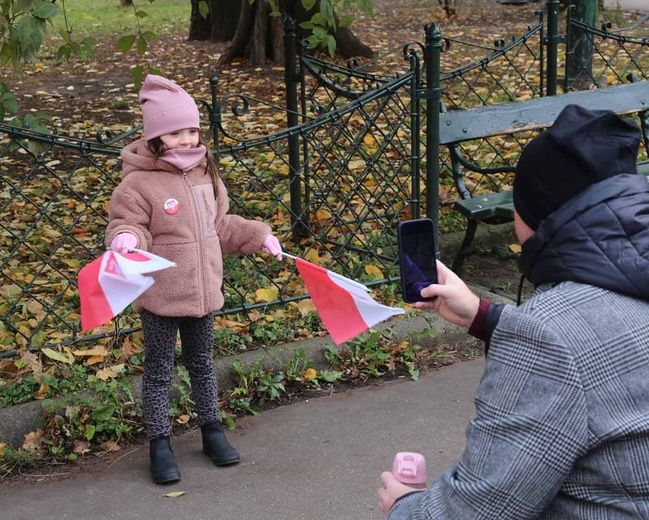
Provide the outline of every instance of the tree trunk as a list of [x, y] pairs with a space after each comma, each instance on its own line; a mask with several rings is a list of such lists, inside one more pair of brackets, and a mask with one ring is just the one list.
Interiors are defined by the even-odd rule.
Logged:
[[230, 62], [236, 57], [241, 57], [245, 56], [246, 49], [250, 35], [254, 13], [254, 6], [260, 2], [255, 2], [252, 7], [248, 1], [242, 0], [241, 9], [236, 31], [232, 41], [218, 60], [217, 67]]
[[[573, 26], [571, 29], [571, 36], [567, 50], [569, 57], [566, 64], [566, 71], [568, 87], [580, 90], [588, 89], [594, 83], [593, 72], [593, 54], [594, 50], [592, 36], [580, 28]], [[571, 18], [593, 27], [595, 26], [597, 7], [597, 0], [574, 0], [575, 8]]]
[[[190, 24], [189, 40], [196, 41], [203, 41], [222, 42], [231, 41], [235, 35], [237, 24], [239, 20], [242, 2], [247, 4], [248, 0], [207, 0], [209, 7], [209, 12], [207, 18], [203, 18], [200, 13], [198, 8], [199, 0], [192, 0], [191, 5], [192, 6]], [[218, 13], [218, 16], [212, 16], [212, 13]]]
[[199, 0], [191, 0], [191, 11], [189, 35], [188, 39], [191, 41], [201, 41], [208, 40], [211, 34], [211, 17], [209, 13], [205, 19], [199, 12]]
[[[248, 0], [242, 0], [241, 9], [235, 34], [231, 42], [219, 59], [217, 66], [219, 67], [239, 57], [247, 58], [253, 66], [263, 66], [267, 60], [282, 65], [284, 60], [282, 17], [271, 17], [269, 5], [266, 0], [256, 0], [251, 6]], [[373, 51], [358, 39], [348, 27], [339, 27], [335, 33], [337, 54], [345, 58], [356, 57], [360, 56], [369, 58], [373, 57]], [[286, 6], [281, 6], [283, 16], [288, 11], [298, 24], [311, 18], [313, 12], [320, 9], [319, 3], [308, 13], [302, 8], [299, 0], [290, 2], [286, 2]], [[306, 36], [298, 31], [298, 39]], [[224, 0], [209, 0], [221, 4]]]
[[[373, 58], [373, 52], [370, 47], [363, 43], [351, 30], [348, 26], [340, 27], [340, 21], [338, 16], [334, 14], [337, 29], [334, 35], [336, 42], [336, 54], [344, 58], [358, 57]], [[303, 30], [299, 28], [299, 24], [310, 19], [315, 11], [320, 9], [320, 2], [318, 1], [315, 7], [311, 11], [306, 11], [298, 0], [293, 5], [289, 12], [289, 16], [296, 20], [298, 41], [304, 39], [308, 34]]]
[[335, 33], [336, 45], [336, 53], [344, 58], [359, 57], [372, 58], [374, 53], [370, 47], [365, 44], [350, 30], [348, 26], [343, 27], [339, 27]]
[[269, 19], [270, 7], [266, 1], [256, 1], [254, 5], [254, 16], [252, 22], [252, 31], [248, 43], [248, 54], [247, 58], [252, 65], [258, 67], [264, 65], [267, 55], [267, 50], [270, 52], [269, 46], [267, 41], [269, 30]]
[[284, 40], [284, 30], [282, 21], [280, 17], [272, 17], [270, 21], [271, 30], [270, 35], [270, 48], [272, 51], [272, 60], [276, 63], [285, 63]]

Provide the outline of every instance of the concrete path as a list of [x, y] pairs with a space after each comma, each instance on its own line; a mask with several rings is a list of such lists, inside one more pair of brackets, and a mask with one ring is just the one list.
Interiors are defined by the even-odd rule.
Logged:
[[604, 0], [604, 5], [606, 9], [615, 9], [619, 7], [622, 10], [634, 11], [643, 12], [649, 12], [649, 0]]
[[[148, 446], [142, 446], [99, 472], [78, 475], [64, 480], [37, 484], [12, 483], [0, 485], [0, 518], [9, 520], [62, 519], [91, 520], [143, 519], [152, 520], [313, 520], [317, 519], [380, 520], [376, 496], [381, 471], [391, 469], [393, 455], [399, 451], [420, 451], [426, 455], [429, 475], [433, 476], [456, 461], [464, 446], [464, 430], [473, 413], [473, 397], [483, 369], [483, 360], [459, 363], [425, 375], [418, 381], [402, 380], [310, 400], [238, 420], [238, 428], [227, 436], [242, 454], [242, 462], [237, 466], [218, 468], [200, 452], [200, 432], [194, 431], [172, 439], [182, 478], [179, 483], [163, 486], [152, 484], [148, 474]], [[180, 498], [168, 498], [163, 495], [173, 491], [186, 491]]]

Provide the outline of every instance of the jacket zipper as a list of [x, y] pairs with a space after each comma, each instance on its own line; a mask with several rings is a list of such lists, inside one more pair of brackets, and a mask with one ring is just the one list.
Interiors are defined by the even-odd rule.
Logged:
[[199, 292], [203, 294], [203, 298], [201, 312], [201, 316], [206, 315], [207, 301], [207, 291], [205, 287], [205, 264], [203, 260], [204, 258], [204, 240], [199, 211], [192, 187], [188, 180], [187, 173], [183, 171], [182, 173], [183, 179], [189, 192], [189, 197], [193, 209], [195, 224], [197, 231], [196, 235], [198, 239], [199, 255], [198, 261], [199, 263]]

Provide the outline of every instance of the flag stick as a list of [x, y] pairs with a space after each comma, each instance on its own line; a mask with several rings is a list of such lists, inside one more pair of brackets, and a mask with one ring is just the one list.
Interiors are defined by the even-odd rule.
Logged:
[[[341, 280], [344, 282], [351, 284], [367, 292], [371, 292], [369, 288], [363, 284], [327, 269], [323, 268], [328, 272], [331, 277]], [[282, 252], [282, 255], [286, 256], [295, 260], [298, 260], [299, 258], [285, 252]], [[316, 263], [312, 265], [317, 265]], [[302, 259], [301, 260], [306, 261]]]

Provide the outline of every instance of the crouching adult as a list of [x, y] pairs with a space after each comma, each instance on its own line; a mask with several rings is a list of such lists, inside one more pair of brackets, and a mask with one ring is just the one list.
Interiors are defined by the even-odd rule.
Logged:
[[[424, 492], [400, 484], [389, 472], [383, 473], [379, 493], [380, 508], [390, 519], [497, 520], [613, 520], [649, 518], [649, 184], [635, 169], [641, 133], [635, 125], [609, 111], [590, 111], [572, 104], [563, 110], [552, 127], [531, 141], [520, 156], [514, 181], [515, 230], [522, 247], [519, 263], [522, 274], [535, 285], [535, 292], [522, 306], [498, 305], [479, 299], [454, 273], [438, 262], [439, 283], [424, 288], [420, 294], [437, 300], [415, 304], [421, 309], [433, 309], [448, 321], [469, 328], [470, 333], [484, 340], [488, 347], [485, 368], [475, 401], [476, 412], [467, 429], [466, 447], [457, 465], [438, 476]], [[429, 439], [432, 454], [436, 439]]]

